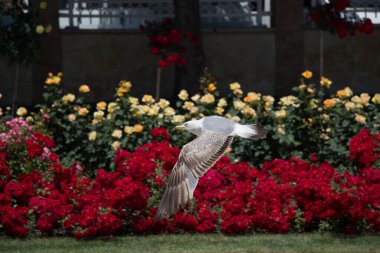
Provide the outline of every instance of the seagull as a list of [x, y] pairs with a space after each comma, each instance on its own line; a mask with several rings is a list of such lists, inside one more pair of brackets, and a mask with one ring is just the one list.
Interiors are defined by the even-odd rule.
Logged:
[[155, 220], [161, 220], [175, 213], [180, 207], [184, 207], [192, 198], [199, 179], [215, 164], [224, 153], [231, 143], [234, 137], [238, 136], [249, 139], [256, 140], [261, 139], [266, 137], [267, 131], [261, 125], [243, 125], [223, 117], [219, 116], [210, 116], [197, 120], [192, 120], [175, 127], [178, 130], [185, 130], [198, 136], [194, 140], [183, 146], [176, 163], [173, 168], [155, 216]]

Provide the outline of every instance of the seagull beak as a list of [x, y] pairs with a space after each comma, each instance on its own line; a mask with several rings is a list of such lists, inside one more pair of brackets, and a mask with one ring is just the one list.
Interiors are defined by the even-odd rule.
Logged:
[[174, 129], [177, 130], [183, 130], [185, 128], [184, 125], [177, 125], [179, 126], [175, 126]]

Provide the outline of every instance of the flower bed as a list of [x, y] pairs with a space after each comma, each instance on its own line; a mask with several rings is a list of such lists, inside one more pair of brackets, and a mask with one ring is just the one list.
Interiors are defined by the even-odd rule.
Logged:
[[46, 81], [44, 97], [45, 103], [37, 107], [38, 111], [28, 114], [24, 107], [19, 109], [18, 114], [32, 124], [48, 131], [52, 135], [57, 144], [54, 149], [60, 156], [65, 166], [72, 166], [74, 161], [80, 162], [89, 175], [102, 166], [107, 172], [116, 169], [113, 160], [116, 150], [120, 148], [131, 152], [143, 144], [154, 140], [149, 131], [155, 128], [164, 127], [169, 130], [171, 144], [180, 147], [192, 138], [191, 134], [172, 131], [172, 127], [184, 121], [209, 115], [220, 115], [244, 124], [261, 123], [269, 132], [268, 137], [257, 142], [236, 138], [230, 156], [235, 161], [247, 161], [252, 166], [261, 167], [265, 161], [270, 161], [277, 158], [288, 159], [296, 157], [307, 161], [312, 153], [320, 162], [327, 161], [340, 171], [347, 170], [353, 172], [356, 167], [349, 158], [349, 139], [365, 127], [376, 133], [380, 132], [378, 117], [380, 113], [380, 94], [370, 95], [366, 93], [356, 95], [347, 87], [331, 95], [329, 89], [333, 82], [323, 76], [317, 83], [310, 71], [305, 71], [300, 78], [301, 84], [293, 89], [296, 94], [276, 99], [270, 96], [252, 92], [244, 93], [239, 83], [230, 83], [230, 94], [225, 97], [220, 96], [215, 81], [205, 77], [200, 92], [192, 95], [183, 89], [178, 95], [178, 100], [171, 103], [163, 98], [156, 102], [151, 95], [145, 95], [141, 99], [131, 96], [130, 91], [132, 87], [131, 82], [121, 81], [117, 87], [114, 101], [101, 101], [95, 104], [88, 104], [89, 86], [81, 84], [77, 94], [67, 93], [61, 84], [62, 74], [56, 75], [51, 74]]
[[79, 164], [68, 167], [62, 166], [59, 157], [51, 150], [55, 144], [51, 138], [35, 130], [23, 121], [18, 118], [1, 125], [2, 133], [0, 137], [0, 213], [1, 231], [10, 236], [25, 237], [31, 234], [47, 236], [58, 235], [74, 236], [78, 238], [89, 238], [134, 233], [176, 233], [193, 232], [208, 233], [221, 232], [229, 234], [256, 232], [280, 233], [319, 230], [332, 230], [354, 233], [372, 231], [380, 231], [380, 171], [372, 168], [378, 156], [380, 135], [371, 135], [368, 130], [362, 130], [350, 141], [350, 160], [357, 165], [357, 174], [346, 172], [341, 174], [327, 162], [320, 163], [312, 156], [313, 163], [294, 158], [288, 160], [276, 159], [266, 163], [259, 169], [250, 167], [246, 162], [233, 163], [225, 156], [201, 178], [194, 194], [195, 198], [187, 207], [170, 218], [154, 223], [152, 219], [158, 202], [164, 189], [164, 185], [180, 151], [168, 141], [169, 137], [165, 129], [153, 129], [150, 134], [153, 141], [144, 144], [132, 152], [118, 149], [114, 158], [115, 169], [112, 173], [100, 168], [94, 178], [87, 177]]

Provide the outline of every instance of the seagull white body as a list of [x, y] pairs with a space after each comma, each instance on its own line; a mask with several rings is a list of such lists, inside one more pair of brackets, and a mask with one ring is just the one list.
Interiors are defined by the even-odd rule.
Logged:
[[198, 137], [184, 146], [183, 147], [176, 163], [169, 178], [166, 189], [159, 205], [155, 218], [160, 219], [167, 217], [176, 212], [179, 207], [186, 205], [187, 202], [193, 198], [193, 193], [200, 177], [204, 175], [219, 159], [224, 153], [227, 148], [231, 143], [234, 137], [238, 136], [255, 140], [265, 138], [267, 132], [262, 126], [256, 125], [243, 125], [223, 117], [217, 116], [210, 116], [197, 120], [188, 121], [176, 127], [178, 129], [183, 129], [198, 136]]

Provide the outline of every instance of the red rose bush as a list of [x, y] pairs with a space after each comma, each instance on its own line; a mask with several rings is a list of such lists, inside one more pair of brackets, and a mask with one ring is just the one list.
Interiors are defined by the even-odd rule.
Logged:
[[118, 149], [114, 159], [115, 170], [110, 173], [100, 167], [94, 178], [87, 177], [78, 163], [68, 168], [63, 166], [54, 151], [54, 141], [42, 133], [31, 128], [22, 120], [15, 119], [5, 123], [0, 138], [0, 231], [11, 237], [25, 237], [30, 234], [48, 236], [64, 235], [79, 238], [90, 238], [124, 234], [189, 233], [195, 232], [204, 233], [222, 232], [228, 234], [237, 234], [257, 232], [272, 233], [283, 233], [327, 229], [351, 233], [380, 231], [380, 171], [374, 168], [379, 155], [378, 135], [372, 135], [368, 130], [363, 130], [350, 141], [350, 159], [357, 164], [358, 169], [356, 174], [346, 172], [342, 174], [328, 163], [311, 163], [294, 158], [287, 160], [278, 159], [264, 163], [261, 168], [251, 168], [248, 163], [232, 163], [227, 156], [222, 157], [200, 180], [194, 195], [194, 200], [170, 218], [154, 222], [153, 217], [167, 180], [180, 152], [179, 148], [171, 145], [166, 129], [153, 129], [151, 133], [155, 140], [142, 145], [133, 152]]

